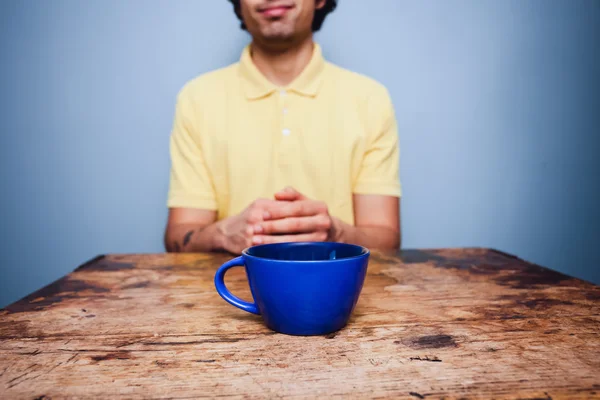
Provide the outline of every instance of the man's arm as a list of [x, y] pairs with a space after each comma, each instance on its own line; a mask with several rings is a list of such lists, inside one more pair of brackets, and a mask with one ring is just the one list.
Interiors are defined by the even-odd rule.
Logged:
[[358, 244], [369, 248], [384, 249], [398, 249], [401, 245], [400, 210], [399, 212], [400, 201], [399, 197], [376, 195], [359, 195], [355, 194], [353, 197], [355, 225], [353, 226], [333, 218], [333, 224], [338, 236], [335, 241]]
[[[260, 225], [264, 220], [266, 215], [270, 215], [272, 211], [277, 210], [287, 203], [278, 200], [258, 199], [251, 204], [240, 214], [217, 221], [217, 212], [207, 209], [179, 208], [175, 207], [169, 209], [168, 221], [164, 237], [165, 247], [168, 252], [204, 252], [224, 250], [238, 255], [246, 248], [251, 246], [255, 241]], [[317, 231], [288, 236], [288, 241], [318, 241], [325, 232]]]
[[170, 208], [164, 238], [165, 249], [169, 252], [204, 252], [220, 250], [217, 238], [218, 232], [216, 228], [216, 220], [217, 215], [216, 211], [210, 210], [186, 208]]
[[217, 221], [217, 211], [187, 208], [173, 208], [169, 210], [169, 216], [165, 236], [165, 246], [168, 252], [207, 252], [224, 250], [238, 255], [246, 248], [252, 245], [252, 239], [254, 232], [252, 227], [262, 219], [263, 209], [272, 200], [257, 200], [243, 212], [238, 215]]

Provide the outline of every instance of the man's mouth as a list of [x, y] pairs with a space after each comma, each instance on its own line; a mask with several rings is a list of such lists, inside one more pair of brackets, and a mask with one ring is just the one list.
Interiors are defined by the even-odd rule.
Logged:
[[263, 8], [259, 9], [259, 12], [266, 17], [271, 18], [275, 18], [282, 17], [286, 13], [293, 8], [293, 5], [275, 5], [271, 6], [267, 6]]

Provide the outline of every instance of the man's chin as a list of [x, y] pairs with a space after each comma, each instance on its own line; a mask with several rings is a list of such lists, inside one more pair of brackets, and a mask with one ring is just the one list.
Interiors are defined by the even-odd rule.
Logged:
[[280, 36], [275, 36], [265, 37], [264, 40], [265, 43], [275, 45], [273, 46], [279, 45], [283, 45], [290, 44], [294, 43], [294, 38], [293, 36], [285, 35], [278, 35]]
[[262, 34], [264, 41], [282, 42], [286, 42], [293, 41], [294, 36], [294, 32], [293, 28], [288, 27], [284, 26], [270, 26], [262, 32]]

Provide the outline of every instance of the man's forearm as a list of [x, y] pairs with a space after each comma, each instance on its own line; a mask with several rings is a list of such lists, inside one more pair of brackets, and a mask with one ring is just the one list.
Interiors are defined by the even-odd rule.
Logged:
[[[208, 252], [225, 250], [226, 230], [223, 225], [225, 221], [221, 220], [202, 227], [197, 224], [186, 223], [174, 224], [168, 227], [165, 237], [165, 247], [168, 252]], [[355, 226], [345, 223], [338, 219], [333, 219], [333, 236], [331, 240], [341, 242], [361, 245], [368, 248], [386, 250], [400, 248], [401, 233], [389, 227], [379, 226]]]
[[384, 250], [395, 250], [400, 248], [401, 240], [401, 233], [391, 228], [378, 226], [355, 226], [336, 220], [335, 222], [337, 233], [335, 240], [339, 242], [361, 245], [368, 248]]
[[219, 222], [215, 222], [203, 227], [196, 224], [177, 224], [169, 227], [165, 236], [165, 247], [168, 252], [206, 252], [223, 250], [220, 230], [218, 228]]

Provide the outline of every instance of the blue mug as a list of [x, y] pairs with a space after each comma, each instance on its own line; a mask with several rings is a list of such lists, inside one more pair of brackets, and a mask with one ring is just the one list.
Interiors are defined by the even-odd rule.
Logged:
[[[217, 271], [214, 279], [217, 292], [227, 302], [245, 311], [262, 316], [267, 327], [277, 332], [292, 335], [321, 335], [335, 332], [346, 326], [360, 295], [366, 274], [370, 252], [364, 247], [348, 244], [324, 242], [307, 242], [303, 243], [283, 243], [260, 245], [248, 248], [238, 257], [222, 265]], [[235, 266], [245, 266], [246, 273], [254, 302], [247, 302], [233, 295], [225, 286], [224, 279], [226, 271]]]

